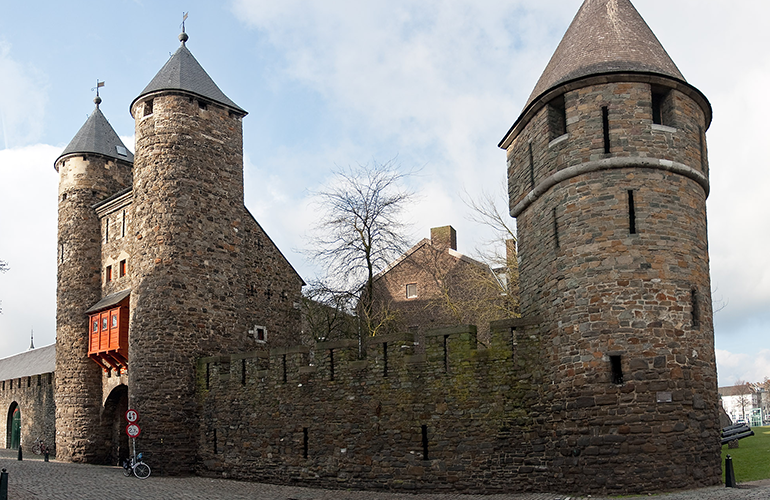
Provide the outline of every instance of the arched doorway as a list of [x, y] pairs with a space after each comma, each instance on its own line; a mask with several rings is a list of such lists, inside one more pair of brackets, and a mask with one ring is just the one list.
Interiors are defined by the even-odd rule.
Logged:
[[8, 449], [19, 449], [21, 438], [21, 411], [17, 403], [13, 402], [9, 409], [7, 421], [7, 431], [6, 444]]
[[115, 387], [110, 393], [105, 401], [102, 416], [102, 424], [106, 434], [106, 452], [105, 463], [110, 464], [121, 464], [122, 460], [128, 458], [130, 454], [128, 438], [125, 433], [125, 429], [126, 423], [124, 419], [125, 414], [128, 408], [128, 387], [122, 384]]

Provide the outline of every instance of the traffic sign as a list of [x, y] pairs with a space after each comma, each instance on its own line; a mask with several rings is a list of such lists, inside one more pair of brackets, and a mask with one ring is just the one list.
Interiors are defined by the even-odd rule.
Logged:
[[133, 409], [129, 409], [125, 414], [125, 418], [129, 423], [133, 423], [137, 421], [138, 419], [138, 413], [137, 411]]
[[129, 437], [134, 438], [138, 437], [141, 433], [141, 429], [138, 425], [134, 423], [131, 423], [126, 426], [126, 433]]

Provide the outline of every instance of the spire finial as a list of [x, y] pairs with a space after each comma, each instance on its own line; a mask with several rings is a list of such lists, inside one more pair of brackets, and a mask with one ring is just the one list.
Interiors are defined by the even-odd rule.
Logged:
[[185, 22], [188, 16], [189, 12], [183, 12], [183, 20], [181, 24], [182, 33], [179, 35], [179, 39], [183, 46], [185, 43], [189, 38], [185, 31]]
[[34, 345], [34, 333], [33, 329], [31, 329], [30, 342], [29, 350], [33, 350], [35, 348]]
[[104, 81], [100, 82], [97, 78], [97, 83], [96, 87], [92, 88], [91, 91], [97, 90], [96, 91], [96, 97], [94, 98], [94, 102], [98, 109], [100, 102], [101, 104], [102, 100], [99, 95], [99, 88], [103, 87], [106, 83]]

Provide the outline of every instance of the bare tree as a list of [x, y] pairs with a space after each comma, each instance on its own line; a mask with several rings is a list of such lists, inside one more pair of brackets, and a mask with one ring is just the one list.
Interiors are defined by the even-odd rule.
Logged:
[[746, 420], [746, 410], [747, 408], [751, 409], [753, 407], [751, 394], [753, 392], [750, 384], [742, 380], [737, 380], [734, 384], [736, 389], [737, 401], [741, 408], [741, 418]]
[[344, 303], [354, 306], [359, 319], [361, 332], [367, 335], [374, 335], [388, 324], [391, 318], [387, 308], [373, 310], [373, 277], [407, 249], [406, 227], [401, 215], [414, 198], [414, 193], [402, 185], [404, 179], [412, 173], [403, 173], [392, 159], [384, 164], [374, 163], [338, 169], [329, 187], [317, 193], [317, 202], [321, 215], [309, 250], [305, 253], [324, 268], [324, 276], [319, 280], [323, 294], [340, 297], [349, 296]]
[[[471, 209], [468, 219], [476, 223], [490, 228], [493, 235], [491, 239], [479, 243], [475, 249], [475, 257], [483, 262], [487, 263], [492, 270], [496, 281], [488, 284], [498, 287], [501, 294], [506, 296], [507, 300], [495, 303], [497, 307], [503, 307], [499, 312], [511, 317], [519, 317], [519, 279], [516, 230], [514, 221], [507, 211], [507, 193], [502, 183], [498, 193], [482, 192], [481, 196], [473, 198], [466, 192], [463, 200], [467, 207]], [[483, 275], [485, 283], [488, 275]], [[483, 303], [478, 305], [483, 308]]]

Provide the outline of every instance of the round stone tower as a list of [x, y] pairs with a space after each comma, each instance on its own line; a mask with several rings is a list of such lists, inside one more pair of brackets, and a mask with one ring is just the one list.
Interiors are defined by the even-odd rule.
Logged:
[[507, 150], [511, 216], [517, 217], [522, 315], [540, 321], [548, 387], [545, 392], [552, 409], [553, 469], [560, 485], [591, 491], [651, 491], [718, 484], [721, 478], [717, 383], [714, 349], [705, 204], [709, 189], [705, 133], [711, 121], [711, 106], [703, 94], [687, 82], [629, 0], [586, 0], [563, 38], [521, 114], [499, 146]]
[[196, 397], [196, 359], [230, 350], [244, 349], [246, 330], [239, 324], [238, 295], [244, 292], [237, 282], [238, 255], [242, 250], [242, 238], [239, 232], [245, 212], [243, 200], [242, 118], [247, 113], [223, 94], [186, 47], [187, 35], [182, 32], [180, 47], [129, 107], [135, 120], [136, 142], [133, 191], [134, 234], [131, 252], [134, 260], [135, 285], [131, 294], [129, 405], [141, 414], [141, 449], [155, 452], [156, 457], [174, 456], [162, 466], [167, 473], [186, 473], [192, 471], [196, 458], [199, 433]]
[[56, 458], [73, 461], [99, 461], [104, 455], [102, 434], [100, 430], [100, 409], [102, 405], [102, 387], [101, 368], [88, 357], [88, 318], [85, 311], [102, 298], [102, 264], [101, 243], [104, 237], [99, 219], [93, 205], [131, 185], [133, 155], [124, 145], [99, 109], [101, 98], [95, 98], [96, 108], [76, 135], [55, 162], [55, 167], [60, 177], [58, 196], [58, 237], [56, 375], [55, 388], [57, 432], [56, 437]]

